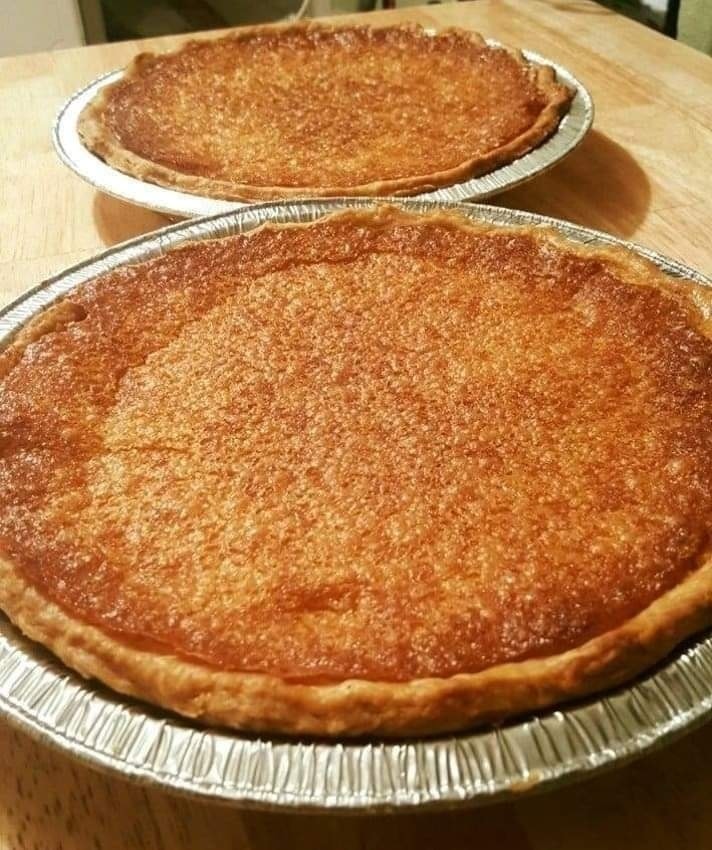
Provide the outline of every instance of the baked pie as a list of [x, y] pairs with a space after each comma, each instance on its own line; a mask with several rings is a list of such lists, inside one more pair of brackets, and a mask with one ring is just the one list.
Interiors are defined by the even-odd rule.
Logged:
[[185, 244], [155, 259], [115, 270], [80, 286], [31, 321], [3, 353], [0, 366], [0, 605], [18, 626], [86, 677], [202, 721], [250, 730], [327, 735], [418, 735], [454, 730], [528, 712], [623, 682], [664, 656], [683, 639], [712, 622], [712, 294], [700, 284], [674, 281], [630, 251], [569, 243], [552, 230], [475, 223], [451, 212], [417, 215], [392, 207], [338, 212], [312, 223], [263, 226], [247, 234]]
[[146, 181], [215, 198], [252, 200], [302, 196], [415, 194], [486, 173], [527, 153], [555, 131], [574, 93], [557, 81], [553, 68], [526, 62], [519, 51], [487, 45], [477, 33], [452, 28], [432, 36], [416, 25], [381, 27], [308, 24], [248, 28], [214, 40], [190, 41], [175, 53], [138, 55], [120, 80], [102, 89], [81, 115], [78, 129], [86, 146], [115, 168]]

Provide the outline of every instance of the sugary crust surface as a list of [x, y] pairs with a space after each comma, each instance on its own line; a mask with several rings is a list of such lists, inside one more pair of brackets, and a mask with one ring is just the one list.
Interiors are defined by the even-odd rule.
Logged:
[[[178, 52], [161, 55], [143, 53], [135, 58], [120, 81], [102, 89], [80, 116], [79, 132], [87, 147], [117, 169], [146, 181], [210, 197], [247, 201], [297, 197], [413, 195], [490, 172], [533, 149], [555, 131], [574, 94], [557, 80], [552, 67], [529, 65], [518, 50], [488, 47], [479, 34], [452, 27], [431, 37], [415, 24], [396, 27], [334, 26], [313, 23], [252, 27], [212, 41], [189, 41]], [[230, 115], [229, 124], [217, 123], [208, 131], [215, 116]], [[204, 97], [206, 85], [215, 88], [210, 99]], [[200, 111], [209, 102], [210, 114]]]
[[[629, 617], [621, 615], [613, 626], [560, 652], [506, 663], [494, 663], [475, 672], [393, 679], [288, 676], [224, 669], [171, 651], [159, 642], [98, 627], [53, 601], [10, 554], [7, 522], [3, 530], [3, 556], [0, 560], [0, 605], [26, 634], [49, 647], [70, 666], [86, 676], [94, 676], [119, 691], [137, 696], [203, 721], [258, 731], [335, 735], [377, 734], [381, 735], [430, 734], [504, 718], [617, 684], [649, 666], [689, 635], [712, 622], [712, 560], [709, 554], [709, 495], [705, 469], [686, 478], [678, 466], [693, 458], [702, 468], [710, 457], [704, 432], [685, 432], [683, 452], [675, 457], [677, 483], [704, 504], [676, 529], [660, 551], [680, 567], [660, 593], [646, 593], [647, 604]], [[551, 231], [532, 229], [507, 229], [509, 251], [515, 253], [517, 240], [531, 241], [540, 257], [565, 252], [572, 262], [593, 263], [611, 287], [620, 279], [628, 287], [644, 287], [644, 300], [659, 292], [666, 308], [657, 316], [674, 315], [671, 326], [684, 334], [685, 349], [680, 356], [693, 359], [693, 383], [686, 386], [685, 402], [693, 419], [699, 400], [695, 394], [708, 392], [710, 361], [704, 350], [712, 325], [712, 298], [705, 286], [671, 281], [644, 260], [617, 249], [589, 249], [566, 242]], [[102, 307], [102, 300], [128, 281], [113, 277], [103, 289], [96, 281], [38, 316], [21, 332], [0, 360], [0, 374], [7, 382], [18, 364], [44, 356], [35, 344], [69, 331]], [[326, 226], [347, 227], [355, 234], [370, 228], [441, 228], [466, 238], [474, 234], [500, 239], [504, 232], [446, 215], [418, 219], [386, 207], [376, 213], [349, 212], [326, 218]], [[281, 234], [308, 233], [310, 225], [295, 225], [279, 228], [264, 228], [242, 239], [242, 251], [258, 233], [279, 240]], [[193, 248], [189, 246], [168, 256], [195, 275]], [[628, 303], [631, 334], [647, 314], [633, 297]], [[592, 540], [590, 551], [577, 554], [579, 566], [589, 568], [604, 540]], [[670, 360], [660, 376], [679, 372], [678, 352], [668, 350]], [[152, 281], [137, 266], [126, 275], [152, 289]], [[600, 588], [606, 608], [625, 587]], [[3, 458], [13, 450], [11, 432], [2, 430]], [[439, 655], [424, 651], [424, 658], [440, 664]], [[646, 573], [651, 565], [634, 560], [637, 569]], [[540, 318], [554, 305], [541, 303]], [[633, 532], [619, 516], [624, 535]], [[590, 319], [591, 301], [581, 305]], [[647, 434], [642, 434], [640, 452], [644, 454]], [[646, 482], [638, 479], [634, 486], [645, 490]], [[670, 502], [680, 501], [677, 493], [669, 493]], [[1, 483], [12, 483], [3, 472]], [[450, 632], [455, 644], [461, 635]], [[622, 406], [626, 388], [620, 388]]]
[[96, 678], [121, 693], [143, 699], [204, 723], [252, 731], [301, 735], [348, 736], [373, 735], [388, 737], [427, 735], [459, 730], [530, 712], [623, 683], [664, 657], [683, 639], [712, 623], [712, 559], [708, 559], [692, 576], [625, 625], [568, 652], [547, 658], [502, 665], [476, 673], [398, 683], [376, 682], [355, 679], [333, 684], [309, 685], [293, 683], [271, 675], [219, 671], [172, 656], [136, 649], [96, 628], [76, 620], [36, 591], [7, 560], [0, 557], [1, 605], [25, 634], [52, 650], [66, 664], [88, 678]]

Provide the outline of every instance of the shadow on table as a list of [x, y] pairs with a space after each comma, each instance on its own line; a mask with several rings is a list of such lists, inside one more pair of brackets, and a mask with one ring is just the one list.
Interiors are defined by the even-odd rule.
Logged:
[[477, 850], [533, 850], [524, 825], [519, 819], [513, 804], [499, 804], [493, 807], [440, 813], [420, 814], [416, 813], [372, 816], [339, 816], [279, 815], [251, 812], [241, 814], [241, 823], [246, 839], [239, 850], [273, 850], [282, 847], [298, 850], [366, 850]]
[[94, 196], [93, 209], [93, 215], [98, 233], [105, 245], [110, 246], [165, 226], [171, 223], [169, 219], [158, 213], [117, 199], [98, 191]]
[[645, 172], [627, 150], [599, 131], [592, 130], [576, 150], [550, 171], [526, 184], [491, 198], [488, 202], [495, 205], [522, 209], [567, 220], [577, 224], [605, 231], [620, 237], [632, 237], [646, 216], [650, 204], [651, 188]]

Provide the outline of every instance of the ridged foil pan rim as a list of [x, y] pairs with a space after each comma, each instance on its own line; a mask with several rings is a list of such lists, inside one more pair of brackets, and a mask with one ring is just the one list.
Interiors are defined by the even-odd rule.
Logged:
[[[247, 206], [243, 203], [212, 198], [156, 185], [130, 176], [109, 165], [85, 147], [78, 133], [78, 119], [83, 109], [102, 88], [118, 80], [125, 72], [121, 69], [104, 74], [71, 96], [60, 110], [54, 124], [52, 134], [55, 149], [62, 162], [84, 180], [106, 194], [175, 218], [187, 218], [212, 215]], [[591, 95], [582, 83], [566, 68], [534, 52], [524, 50], [523, 54], [528, 61], [553, 67], [559, 79], [574, 89], [576, 93], [568, 112], [553, 135], [541, 145], [518, 159], [487, 174], [416, 196], [422, 199], [448, 202], [479, 201], [519, 185], [549, 170], [579, 145], [593, 124], [594, 108]], [[487, 44], [499, 46], [499, 42], [488, 38]]]
[[[481, 804], [546, 789], [614, 767], [661, 745], [712, 717], [712, 634], [693, 639], [652, 672], [613, 692], [500, 727], [430, 739], [394, 742], [299, 740], [254, 736], [198, 727], [169, 713], [120, 696], [71, 672], [41, 647], [26, 639], [0, 614], [0, 714], [30, 734], [95, 767], [188, 795], [252, 807], [309, 811], [330, 809], [345, 812], [408, 810]], [[364, 199], [333, 199], [261, 204], [224, 215], [174, 225], [114, 247], [40, 284], [0, 311], [0, 347], [30, 316], [80, 283], [116, 267], [155, 256], [186, 240], [214, 238], [251, 229], [267, 221], [309, 221], [341, 208], [367, 208], [379, 203]], [[506, 225], [549, 226], [579, 243], [623, 245], [655, 262], [667, 274], [712, 286], [712, 279], [655, 253], [598, 232], [534, 214], [488, 206], [446, 204], [400, 199], [391, 201], [408, 210], [423, 212], [446, 207], [473, 219]]]

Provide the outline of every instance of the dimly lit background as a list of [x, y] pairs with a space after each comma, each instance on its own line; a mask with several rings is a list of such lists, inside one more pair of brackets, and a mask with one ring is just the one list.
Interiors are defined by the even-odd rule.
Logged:
[[[292, 19], [301, 16], [315, 17], [392, 6], [417, 5], [425, 0], [306, 0], [174, 0], [21, 0], [0, 0], [0, 15], [4, 24], [0, 29], [0, 56], [104, 42], [217, 29], [224, 27]], [[600, 0], [600, 4], [712, 54], [712, 0]]]

